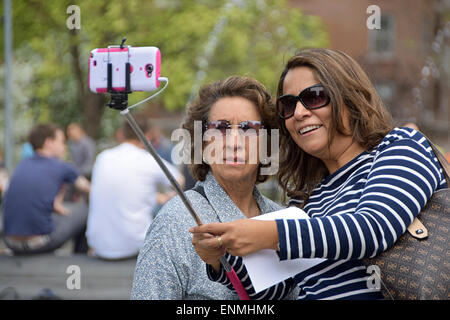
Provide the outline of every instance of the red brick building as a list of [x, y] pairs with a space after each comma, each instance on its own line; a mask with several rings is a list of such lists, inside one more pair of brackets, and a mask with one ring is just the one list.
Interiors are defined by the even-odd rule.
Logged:
[[[398, 124], [410, 121], [416, 122], [434, 140], [450, 151], [450, 136], [449, 132], [450, 110], [450, 1], [444, 0], [289, 0], [290, 5], [301, 9], [304, 13], [318, 16], [322, 19], [329, 34], [331, 48], [342, 50], [356, 59], [363, 67], [369, 75]], [[367, 23], [373, 25], [375, 12], [372, 5], [379, 7], [379, 29], [369, 30]]]

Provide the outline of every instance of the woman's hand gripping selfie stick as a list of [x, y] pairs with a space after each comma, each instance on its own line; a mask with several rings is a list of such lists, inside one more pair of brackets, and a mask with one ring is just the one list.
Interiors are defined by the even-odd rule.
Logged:
[[[135, 133], [144, 145], [146, 149], [156, 161], [167, 177], [188, 210], [198, 225], [203, 225], [199, 217], [195, 211], [192, 205], [183, 192], [180, 186], [174, 177], [168, 169], [149, 141], [147, 139], [142, 131], [139, 127], [131, 113], [130, 109], [137, 105], [137, 104], [127, 108], [120, 112], [126, 119]], [[227, 261], [223, 255], [220, 259], [221, 264], [225, 270], [226, 274], [241, 300], [250, 300], [249, 297], [237, 275], [228, 261]], [[167, 78], [162, 78], [159, 80], [164, 80], [168, 82]], [[139, 104], [145, 101], [140, 101]], [[157, 95], [153, 95], [151, 98]], [[149, 100], [148, 98], [144, 100]]]

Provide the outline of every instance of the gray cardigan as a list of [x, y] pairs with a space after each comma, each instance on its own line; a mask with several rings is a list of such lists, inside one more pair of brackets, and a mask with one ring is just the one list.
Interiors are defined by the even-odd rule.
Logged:
[[[135, 270], [131, 299], [216, 299], [231, 300], [238, 299], [237, 295], [227, 288], [219, 283], [210, 281], [207, 277], [205, 263], [199, 258], [192, 244], [192, 236], [188, 231], [190, 227], [195, 226], [195, 222], [183, 204], [179, 196], [175, 196], [163, 206], [147, 231], [145, 242], [139, 254]], [[196, 191], [189, 190], [184, 193], [191, 202], [203, 223], [222, 222], [228, 222], [246, 217], [234, 203], [210, 172], [204, 182], [199, 182], [203, 187], [209, 202]], [[266, 213], [281, 209], [279, 205], [263, 196], [255, 186], [254, 196], [262, 212]]]

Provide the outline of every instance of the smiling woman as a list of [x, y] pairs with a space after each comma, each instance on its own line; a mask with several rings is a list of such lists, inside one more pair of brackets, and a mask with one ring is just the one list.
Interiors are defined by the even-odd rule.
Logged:
[[[297, 105], [291, 117], [285, 119], [285, 126], [296, 146], [300, 148], [303, 152], [322, 161], [330, 173], [332, 173], [364, 150], [362, 146], [354, 139], [348, 129], [334, 132], [332, 129], [332, 107], [327, 107], [329, 104], [322, 104], [321, 106], [312, 108], [303, 102]], [[314, 87], [318, 81], [312, 69], [305, 67], [299, 67], [288, 72], [285, 78], [285, 85], [284, 92], [297, 92], [300, 88], [311, 88], [312, 83]], [[344, 128], [349, 128], [349, 119], [347, 110], [344, 108], [340, 118], [343, 123]], [[333, 139], [329, 139], [330, 132], [333, 132]], [[304, 92], [308, 89], [304, 89], [300, 92]], [[327, 101], [331, 101], [327, 95]], [[302, 163], [300, 160], [300, 167]]]
[[[408, 128], [393, 128], [388, 114], [372, 84], [357, 62], [341, 51], [326, 49], [310, 49], [301, 51], [289, 60], [279, 80], [277, 106], [281, 140], [279, 182], [290, 198], [289, 205], [302, 207], [310, 219], [279, 219], [272, 221], [239, 220], [227, 223], [204, 225], [190, 229], [197, 237], [204, 232], [210, 235], [195, 243], [199, 254], [208, 249], [210, 258], [217, 241], [211, 234], [219, 237], [227, 252], [226, 258], [233, 266], [242, 270], [238, 275], [251, 298], [269, 297], [276, 299], [283, 295], [264, 290], [256, 294], [240, 257], [265, 249], [276, 249], [280, 260], [303, 258], [322, 258], [328, 259], [282, 283], [288, 287], [290, 279], [301, 289], [298, 299], [382, 299], [380, 290], [369, 285], [367, 270], [361, 259], [376, 256], [394, 245], [426, 204], [434, 192], [447, 186], [443, 172], [427, 139], [418, 131]], [[207, 269], [209, 278], [230, 287], [223, 270], [215, 261], [201, 256], [209, 265]]]
[[[324, 88], [320, 93], [328, 104], [310, 107], [304, 102], [295, 104], [291, 118], [278, 119], [280, 131], [280, 143], [285, 147], [280, 154], [280, 169], [278, 175], [280, 183], [284, 188], [288, 197], [305, 200], [320, 180], [344, 163], [363, 151], [377, 145], [393, 127], [390, 115], [387, 111], [374, 87], [365, 73], [356, 61], [344, 53], [339, 51], [319, 49], [304, 50], [290, 59], [280, 77], [277, 92], [279, 97], [277, 101], [277, 109], [284, 108], [283, 95], [290, 94], [296, 95], [310, 86], [318, 84]], [[310, 124], [322, 126], [314, 137], [300, 136], [299, 130]], [[318, 139], [322, 141], [317, 146], [313, 143]], [[305, 151], [301, 146], [307, 147]]]

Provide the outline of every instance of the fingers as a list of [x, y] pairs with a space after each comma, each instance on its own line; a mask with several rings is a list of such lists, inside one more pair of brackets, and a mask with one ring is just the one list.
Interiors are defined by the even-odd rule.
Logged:
[[227, 228], [227, 224], [225, 223], [213, 223], [209, 224], [205, 224], [200, 226], [193, 227], [189, 229], [189, 232], [194, 233], [208, 233], [214, 235], [220, 235], [226, 232]]
[[221, 249], [223, 246], [222, 238], [208, 233], [195, 233], [193, 236], [192, 240], [192, 244], [208, 250], [214, 250]]
[[205, 249], [209, 250], [213, 250], [222, 249], [225, 247], [224, 242], [224, 234], [227, 229], [227, 225], [224, 223], [213, 223], [209, 224], [205, 224], [200, 226], [190, 228], [189, 232], [193, 233], [193, 238], [192, 242], [194, 246], [197, 245]]
[[207, 233], [197, 233], [193, 234], [192, 242], [195, 246], [198, 243], [202, 243], [204, 241], [208, 239], [214, 238], [215, 236], [211, 234]]
[[207, 263], [211, 265], [217, 265], [220, 258], [222, 256], [225, 254], [225, 248], [219, 245], [218, 236], [208, 233], [193, 233], [192, 243], [197, 253], [202, 260]]

